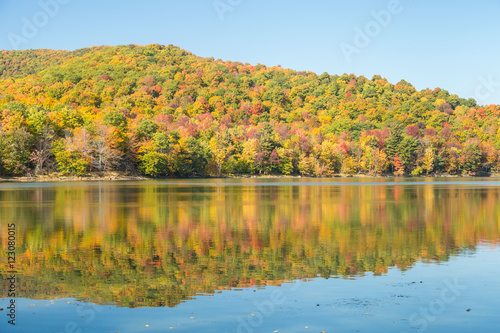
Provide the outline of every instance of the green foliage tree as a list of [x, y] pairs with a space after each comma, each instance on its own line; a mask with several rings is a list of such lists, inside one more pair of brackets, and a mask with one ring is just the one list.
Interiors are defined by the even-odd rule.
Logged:
[[164, 176], [168, 175], [169, 171], [169, 163], [167, 155], [153, 150], [151, 150], [144, 153], [141, 157], [139, 161], [139, 170], [145, 175], [153, 177], [157, 177]]
[[19, 127], [16, 126], [9, 131], [4, 137], [2, 141], [2, 145], [0, 147], [0, 152], [3, 170], [6, 175], [21, 175], [26, 172], [28, 165], [33, 139], [33, 137], [26, 128], [21, 126]]

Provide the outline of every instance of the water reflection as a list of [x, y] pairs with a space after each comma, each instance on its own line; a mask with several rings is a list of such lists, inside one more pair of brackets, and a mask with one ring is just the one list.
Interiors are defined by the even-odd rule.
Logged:
[[[120, 306], [174, 306], [194, 295], [228, 288], [261, 285], [278, 285], [290, 280], [314, 277], [356, 277], [368, 272], [382, 274], [394, 265], [406, 271], [419, 259], [442, 262], [466, 249], [472, 249], [479, 244], [497, 244], [499, 240], [500, 208], [499, 203], [500, 188], [490, 183], [384, 183], [377, 179], [376, 186], [353, 184], [312, 184], [308, 181], [267, 182], [237, 183], [233, 181], [199, 181], [165, 182], [145, 182], [98, 184], [11, 185], [0, 188], [1, 248], [7, 249], [7, 223], [16, 223], [18, 248], [17, 259], [21, 297], [40, 299], [70, 297], [101, 303], [114, 303]], [[1, 252], [0, 262], [6, 262], [6, 252]]]

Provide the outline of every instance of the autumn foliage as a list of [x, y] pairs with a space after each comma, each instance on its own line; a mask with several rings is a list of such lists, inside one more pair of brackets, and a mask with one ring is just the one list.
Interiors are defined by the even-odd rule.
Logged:
[[197, 57], [174, 46], [149, 45], [145, 46], [128, 46], [86, 48], [71, 52], [46, 50], [0, 51], [0, 175], [9, 176], [58, 172], [81, 175], [93, 172], [116, 170], [156, 177], [206, 175], [271, 174], [320, 176], [364, 174], [428, 175], [439, 174], [473, 175], [497, 172], [499, 165], [500, 133], [498, 119], [500, 108], [496, 105], [479, 106], [473, 99], [464, 99], [438, 88], [419, 91], [404, 80], [394, 85], [378, 75], [369, 80], [363, 76], [316, 74], [308, 72]]

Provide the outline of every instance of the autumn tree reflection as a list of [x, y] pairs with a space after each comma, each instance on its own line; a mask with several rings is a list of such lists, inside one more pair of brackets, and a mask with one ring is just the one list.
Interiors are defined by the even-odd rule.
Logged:
[[[190, 184], [165, 185], [144, 183], [131, 186], [113, 185], [68, 185], [51, 187], [0, 189], [0, 220], [2, 224], [14, 221], [18, 230], [17, 266], [20, 272], [21, 297], [43, 298], [73, 297], [100, 303], [114, 303], [120, 306], [174, 306], [194, 295], [235, 287], [246, 287], [258, 285], [277, 285], [291, 280], [318, 277], [355, 277], [370, 272], [376, 275], [384, 274], [389, 268], [410, 269], [418, 260], [444, 261], [461, 251], [473, 249], [480, 244], [497, 244], [499, 239], [500, 209], [498, 204], [500, 189], [494, 186], [383, 184], [368, 186], [351, 185], [333, 186], [278, 185], [274, 186]], [[0, 228], [2, 263], [6, 260], [7, 228]]]

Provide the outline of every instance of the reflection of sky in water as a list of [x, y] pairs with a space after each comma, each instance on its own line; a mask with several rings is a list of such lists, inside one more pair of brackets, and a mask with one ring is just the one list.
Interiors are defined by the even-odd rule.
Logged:
[[[494, 322], [492, 311], [500, 289], [495, 282], [499, 272], [498, 261], [500, 181], [480, 178], [478, 182], [464, 179], [360, 179], [231, 179], [69, 183], [0, 183], [0, 222], [15, 222], [17, 231], [17, 267], [19, 271], [18, 330], [43, 332], [64, 331], [66, 322], [71, 322], [68, 331], [127, 332], [192, 331], [243, 331], [351, 331], [412, 331], [412, 326], [439, 333], [447, 325], [453, 325], [454, 333], [479, 328], [489, 332]], [[446, 282], [456, 278], [468, 288], [434, 319], [422, 321], [419, 308], [436, 306]], [[75, 300], [89, 300], [103, 305], [93, 305], [96, 317], [89, 323], [88, 305]], [[286, 298], [267, 311], [273, 291]], [[0, 233], [2, 248], [6, 248], [7, 228], [1, 228]], [[283, 282], [303, 278], [310, 282], [297, 284]], [[0, 331], [8, 327], [5, 319], [0, 325]], [[0, 301], [0, 307], [6, 308], [6, 298]], [[5, 253], [0, 251], [0, 262], [5, 261]], [[57, 300], [40, 301], [24, 298]]]
[[[19, 319], [15, 329], [9, 328], [8, 332], [64, 332], [66, 325], [87, 332], [236, 332], [272, 332], [350, 332], [358, 330], [362, 332], [412, 332], [412, 327], [422, 329], [424, 316], [420, 314], [422, 308], [431, 319], [426, 321], [426, 332], [495, 332], [500, 322], [497, 312], [498, 298], [500, 294], [500, 286], [497, 281], [500, 274], [500, 265], [494, 264], [499, 262], [500, 250], [496, 247], [480, 247], [476, 253], [457, 257], [442, 265], [419, 263], [412, 269], [403, 273], [396, 269], [390, 269], [385, 276], [368, 275], [352, 279], [312, 279], [307, 282], [285, 283], [281, 287], [249, 288], [222, 291], [215, 294], [199, 296], [184, 302], [174, 308], [140, 308], [134, 309], [78, 302], [71, 299], [62, 299], [49, 301], [17, 300]], [[436, 304], [442, 300], [442, 291], [448, 287], [447, 280], [453, 285], [456, 280], [465, 290], [459, 290], [459, 294], [441, 310]], [[3, 333], [7, 327], [6, 320], [1, 320], [0, 329]], [[279, 302], [270, 302], [279, 290]], [[410, 325], [410, 317], [416, 313], [413, 320], [417, 325]], [[453, 293], [447, 293], [445, 297], [452, 298]], [[0, 306], [4, 307], [5, 300], [1, 300]]]

